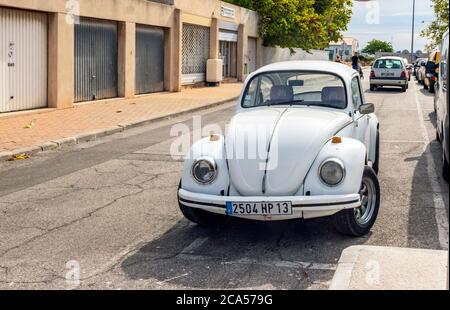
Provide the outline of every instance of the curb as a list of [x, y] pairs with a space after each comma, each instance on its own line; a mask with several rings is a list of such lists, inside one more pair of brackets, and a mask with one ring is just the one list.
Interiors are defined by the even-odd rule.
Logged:
[[351, 246], [343, 250], [340, 258], [338, 262], [338, 266], [336, 270], [330, 286], [328, 290], [349, 290], [350, 286], [352, 275], [353, 270], [355, 266], [362, 248], [361, 246]]
[[[448, 252], [443, 250], [391, 247], [364, 245], [351, 246], [343, 250], [330, 286], [329, 290], [352, 290], [356, 287], [363, 290], [372, 289], [394, 290], [401, 289], [415, 290], [418, 289], [444, 289], [448, 290], [448, 271]], [[378, 279], [379, 283], [365, 285], [369, 277], [378, 271]], [[427, 275], [432, 275], [432, 280], [419, 274], [422, 272]], [[389, 274], [397, 272], [394, 277], [389, 278]], [[407, 269], [401, 271], [403, 266]], [[362, 268], [365, 273], [360, 273]], [[372, 259], [367, 261], [368, 257]], [[413, 268], [421, 268], [416, 270]], [[372, 264], [373, 261], [376, 265]]]
[[120, 123], [116, 126], [107, 129], [103, 129], [81, 134], [74, 136], [46, 142], [28, 147], [22, 148], [1, 152], [0, 153], [0, 161], [6, 161], [11, 160], [15, 156], [23, 154], [28, 155], [34, 155], [42, 151], [55, 150], [65, 146], [69, 146], [79, 144], [86, 142], [94, 141], [100, 138], [118, 133], [131, 129], [151, 124], [160, 121], [169, 119], [187, 114], [204, 110], [237, 100], [239, 96], [235, 97], [194, 108], [180, 111], [157, 117], [141, 119], [140, 120], [128, 123]]

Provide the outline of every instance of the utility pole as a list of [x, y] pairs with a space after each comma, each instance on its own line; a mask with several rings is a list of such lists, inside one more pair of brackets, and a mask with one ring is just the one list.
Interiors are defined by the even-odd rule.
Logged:
[[413, 57], [414, 53], [414, 44], [415, 26], [415, 0], [413, 0], [413, 5], [412, 22], [412, 35], [411, 42], [410, 59], [411, 63], [415, 62], [414, 61]]

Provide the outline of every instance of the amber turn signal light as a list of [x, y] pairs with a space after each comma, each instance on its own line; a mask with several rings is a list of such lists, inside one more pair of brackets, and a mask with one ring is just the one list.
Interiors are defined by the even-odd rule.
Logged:
[[337, 144], [342, 143], [342, 139], [343, 138], [339, 137], [336, 136], [332, 138], [332, 142], [333, 144]]

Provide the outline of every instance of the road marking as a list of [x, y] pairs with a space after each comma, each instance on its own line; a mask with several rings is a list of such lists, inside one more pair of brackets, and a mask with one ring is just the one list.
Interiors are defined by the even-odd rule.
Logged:
[[207, 237], [200, 237], [196, 239], [193, 242], [183, 249], [180, 255], [191, 254], [193, 254], [197, 248], [201, 247], [203, 244], [207, 242], [209, 238]]
[[423, 116], [423, 111], [419, 101], [419, 99], [416, 85], [414, 83], [413, 85], [415, 92], [415, 99], [421, 128], [424, 141], [424, 154], [426, 155], [427, 165], [427, 170], [428, 176], [433, 194], [433, 200], [435, 212], [435, 217], [438, 228], [439, 242], [442, 249], [448, 250], [448, 245], [449, 227], [448, 220], [446, 212], [445, 203], [441, 193], [441, 188], [438, 182], [439, 178], [429, 146], [430, 145], [430, 141]]
[[184, 277], [189, 275], [191, 273], [187, 273], [174, 277], [161, 281], [160, 281], [155, 284], [160, 285], [161, 285], [167, 282], [168, 282]]
[[337, 264], [316, 263], [310, 262], [295, 261], [277, 260], [262, 261], [254, 259], [246, 258], [242, 258], [237, 260], [224, 262], [221, 264], [228, 265], [237, 265], [256, 264], [266, 266], [273, 266], [285, 268], [292, 268], [294, 269], [299, 268], [311, 270], [329, 270], [333, 271], [337, 269]]
[[[255, 259], [249, 258], [244, 257], [236, 260], [226, 261], [221, 262], [222, 265], [249, 265], [253, 264], [258, 265], [275, 267], [297, 269], [299, 268], [309, 270], [318, 270], [333, 271], [337, 269], [337, 264], [318, 263], [310, 262], [297, 261], [275, 260], [271, 260], [263, 261]], [[198, 261], [213, 260], [217, 260], [217, 257], [202, 255], [195, 255], [181, 254], [176, 257], [184, 259]]]

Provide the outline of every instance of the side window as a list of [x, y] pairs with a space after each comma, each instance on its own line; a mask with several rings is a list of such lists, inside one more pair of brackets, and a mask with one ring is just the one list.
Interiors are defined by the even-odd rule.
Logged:
[[260, 94], [262, 98], [261, 99], [262, 103], [266, 103], [266, 102], [270, 101], [270, 97], [272, 86], [274, 85], [272, 81], [267, 76], [263, 76], [261, 80], [261, 84], [260, 89], [261, 93]]
[[352, 94], [352, 98], [354, 109], [354, 110], [358, 110], [361, 105], [363, 104], [362, 97], [361, 89], [359, 83], [359, 81], [357, 77], [354, 77], [351, 84]]
[[247, 94], [245, 96], [243, 104], [244, 107], [249, 107], [257, 105], [256, 101], [257, 99], [257, 93], [258, 85], [260, 78], [254, 78], [250, 84], [248, 88]]

